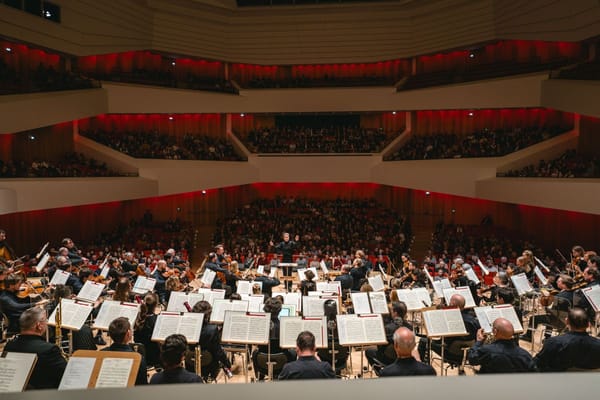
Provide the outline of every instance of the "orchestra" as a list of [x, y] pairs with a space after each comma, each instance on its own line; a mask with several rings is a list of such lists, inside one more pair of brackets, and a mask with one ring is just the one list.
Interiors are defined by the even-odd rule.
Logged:
[[[420, 263], [414, 255], [403, 253], [398, 261], [384, 254], [372, 254], [365, 249], [355, 249], [353, 258], [311, 253], [310, 263], [304, 263], [298, 234], [292, 241], [286, 232], [281, 243], [268, 243], [274, 252], [237, 251], [230, 255], [223, 244], [215, 245], [199, 267], [171, 247], [149, 258], [135, 251], [110, 251], [85, 258], [70, 238], [65, 238], [56, 252], [50, 244], [48, 262], [40, 267], [18, 268], [12, 262], [17, 257], [6, 243], [6, 232], [0, 230], [1, 280], [0, 309], [4, 315], [13, 347], [19, 345], [19, 323], [26, 310], [43, 307], [48, 317], [58, 313], [64, 301], [85, 302], [89, 286], [100, 285], [97, 294], [89, 303], [90, 315], [76, 331], [65, 327], [55, 318], [56, 334], [47, 334], [47, 341], [56, 344], [68, 359], [74, 350], [103, 348], [107, 330], [95, 326], [104, 303], [136, 306], [138, 314], [131, 322], [122, 316], [111, 324], [108, 334], [112, 339], [109, 351], [129, 351], [129, 343], [134, 341], [145, 348], [144, 371], [137, 378], [138, 383], [148, 383], [151, 375], [176, 368], [180, 353], [174, 354], [173, 364], [164, 364], [167, 340], [155, 338], [162, 313], [204, 313], [201, 335], [190, 340], [185, 359], [196, 350], [198, 361], [186, 362], [186, 378], [194, 382], [225, 382], [237, 375], [255, 375], [251, 380], [275, 380], [278, 376], [287, 378], [291, 370], [302, 368], [302, 364], [291, 364], [296, 358], [320, 364], [318, 352], [331, 362], [317, 367], [332, 370], [331, 375], [362, 378], [369, 370], [372, 377], [409, 374], [410, 368], [419, 368], [420, 373], [444, 375], [444, 363], [457, 364], [455, 342], [468, 349], [468, 362], [481, 373], [496, 373], [541, 370], [564, 370], [547, 355], [555, 350], [549, 338], [559, 335], [567, 344], [584, 335], [592, 353], [598, 350], [595, 297], [589, 297], [599, 286], [598, 255], [579, 246], [572, 247], [572, 259], [555, 262], [551, 270], [529, 248], [511, 258], [478, 257], [474, 254], [427, 254]], [[364, 293], [371, 302], [368, 306], [375, 308], [371, 294], [379, 291], [387, 302], [386, 311], [379, 310], [386, 340], [376, 345], [345, 346], [346, 358], [354, 352], [364, 351], [369, 365], [356, 373], [347, 362], [340, 364], [330, 357], [341, 348], [336, 315], [358, 313], [355, 294]], [[223, 350], [232, 346], [221, 339], [226, 323], [221, 306], [243, 303], [246, 312], [267, 313], [270, 323], [268, 343], [249, 345], [235, 350], [248, 360], [240, 370], [232, 353]], [[282, 317], [311, 316], [303, 306], [311, 298], [324, 299], [318, 315], [326, 316], [326, 348], [317, 350], [312, 341], [295, 350], [283, 347], [279, 337]], [[424, 314], [429, 310], [459, 310], [465, 332], [444, 340], [429, 340]], [[481, 322], [481, 311], [496, 309], [513, 308], [518, 321], [502, 318]], [[261, 357], [282, 354], [288, 367], [274, 371], [262, 364]], [[429, 297], [414, 304], [406, 303], [403, 297], [419, 292]], [[585, 368], [600, 368], [600, 357], [585, 357]], [[27, 335], [46, 330], [27, 320]], [[139, 289], [139, 281], [151, 281], [152, 289]], [[30, 318], [46, 321], [46, 315], [36, 314]], [[281, 256], [286, 269], [276, 267]], [[65, 347], [63, 337], [69, 337], [70, 343]], [[188, 299], [182, 304], [176, 305], [180, 298]], [[530, 289], [524, 291], [519, 279]], [[210, 357], [204, 364], [199, 357]], [[446, 297], [445, 290], [454, 290]], [[328, 317], [334, 307], [333, 319]], [[489, 332], [482, 330], [488, 324]]]

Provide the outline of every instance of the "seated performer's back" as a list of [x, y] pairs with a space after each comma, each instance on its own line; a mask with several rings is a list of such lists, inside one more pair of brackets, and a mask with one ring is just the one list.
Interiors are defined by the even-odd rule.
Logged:
[[409, 329], [405, 327], [401, 327], [396, 330], [393, 336], [394, 347], [397, 357], [396, 361], [382, 369], [379, 376], [381, 377], [402, 376], [432, 375], [436, 375], [435, 370], [429, 365], [422, 363], [414, 358], [413, 353], [416, 343], [414, 333]]
[[588, 315], [585, 310], [578, 308], [574, 308], [569, 311], [567, 319], [567, 324], [569, 331], [563, 335], [551, 337], [545, 340], [543, 347], [534, 359], [534, 364], [537, 369], [543, 372], [552, 372], [565, 371], [571, 369], [595, 369], [600, 368], [600, 339], [591, 336], [586, 332], [589, 325]]
[[321, 361], [315, 357], [316, 350], [315, 337], [310, 331], [303, 331], [298, 335], [296, 343], [296, 350], [298, 357], [297, 361], [290, 362], [285, 364], [279, 376], [279, 380], [314, 379], [326, 379], [335, 378], [335, 373], [329, 363]]

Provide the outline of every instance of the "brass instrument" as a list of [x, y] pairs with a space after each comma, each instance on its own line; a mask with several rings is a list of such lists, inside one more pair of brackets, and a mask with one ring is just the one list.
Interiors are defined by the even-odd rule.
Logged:
[[63, 358], [68, 361], [68, 356], [64, 351], [62, 347], [62, 299], [59, 299], [55, 315], [55, 343], [57, 347], [58, 347]]
[[202, 376], [201, 365], [201, 348], [199, 344], [195, 347], [195, 371], [198, 376]]

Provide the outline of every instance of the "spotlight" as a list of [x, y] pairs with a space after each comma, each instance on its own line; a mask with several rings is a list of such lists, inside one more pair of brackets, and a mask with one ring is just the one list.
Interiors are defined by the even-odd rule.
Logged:
[[428, 191], [426, 191], [425, 194], [427, 196], [429, 196], [431, 193]]
[[456, 209], [453, 209], [452, 208], [451, 213], [455, 214], [453, 213], [456, 213]]
[[170, 64], [173, 66], [177, 65], [176, 64], [176, 62], [174, 61]]
[[174, 117], [173, 116], [169, 116], [168, 118], [170, 121], [174, 120]]
[[473, 112], [469, 112], [468, 115], [470, 117], [474, 116], [474, 113]]
[[12, 52], [12, 48], [8, 47], [5, 48], [6, 52], [10, 52], [8, 53]]
[[207, 192], [206, 190], [202, 190], [201, 192], [204, 196]]
[[246, 114], [242, 113], [241, 112], [240, 117], [245, 117], [245, 115]]
[[469, 56], [469, 58], [472, 58], [470, 59], [475, 58], [475, 54], [474, 53], [470, 53]]
[[393, 110], [392, 115], [396, 115], [396, 111], [394, 111]]
[[31, 136], [30, 134], [29, 139], [32, 141], [36, 139], [36, 136], [32, 135]]

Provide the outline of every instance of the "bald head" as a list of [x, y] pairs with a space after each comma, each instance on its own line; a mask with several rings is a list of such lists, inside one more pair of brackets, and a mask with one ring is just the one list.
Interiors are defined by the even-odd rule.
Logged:
[[567, 319], [567, 323], [571, 331], [580, 332], [586, 332], [589, 325], [589, 321], [586, 312], [582, 308], [574, 307], [569, 311]]
[[455, 294], [451, 296], [449, 306], [452, 307], [456, 307], [462, 310], [465, 306], [465, 300], [463, 296], [459, 294]]
[[394, 347], [396, 353], [399, 358], [403, 358], [410, 357], [413, 350], [415, 346], [415, 337], [413, 332], [407, 328], [402, 327], [397, 329], [394, 333], [393, 337]]
[[511, 322], [504, 318], [497, 318], [493, 323], [493, 331], [494, 335], [497, 340], [508, 340], [512, 338], [514, 334], [514, 328]]

